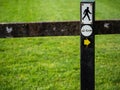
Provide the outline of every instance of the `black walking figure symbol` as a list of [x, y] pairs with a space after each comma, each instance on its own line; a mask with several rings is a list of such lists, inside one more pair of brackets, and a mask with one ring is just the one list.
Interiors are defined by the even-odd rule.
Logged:
[[91, 21], [89, 14], [93, 14], [89, 11], [89, 7], [87, 7], [84, 11], [84, 13], [83, 11], [84, 17], [81, 19], [85, 20], [83, 19], [87, 16], [90, 22], [90, 19]]

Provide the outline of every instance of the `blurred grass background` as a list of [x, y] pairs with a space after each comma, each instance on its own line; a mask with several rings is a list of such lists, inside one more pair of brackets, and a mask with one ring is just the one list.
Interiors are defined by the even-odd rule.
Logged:
[[[3, 90], [80, 90], [80, 40], [79, 36], [66, 36], [62, 37], [47, 37], [25, 38], [14, 38], [0, 39], [0, 89]], [[13, 1], [7, 0], [0, 0], [0, 23], [9, 22], [29, 22], [52, 21], [62, 21], [79, 20], [80, 14], [79, 12], [80, 8], [79, 9], [80, 0], [33, 0], [11, 0]], [[120, 35], [96, 35], [96, 50], [95, 54], [96, 58], [95, 57], [96, 71], [95, 70], [96, 77], [96, 90], [120, 90], [120, 69], [119, 71], [120, 65], [119, 61], [120, 55]], [[120, 0], [96, 0], [96, 20], [107, 19], [120, 19], [120, 11], [119, 13], [120, 5], [119, 6]]]
[[[74, 20], [80, 20], [80, 0], [46, 0], [12, 0], [13, 1], [5, 0], [0, 0], [0, 22], [28, 22], [51, 21], [64, 21], [69, 20], [67, 21]], [[119, 13], [120, 7], [120, 0], [101, 0], [96, 0], [96, 20], [105, 19], [120, 19], [120, 11]]]

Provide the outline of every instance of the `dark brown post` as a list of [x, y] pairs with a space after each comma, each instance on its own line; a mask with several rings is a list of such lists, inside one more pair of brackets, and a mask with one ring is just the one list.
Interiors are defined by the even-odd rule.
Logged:
[[95, 41], [94, 43], [95, 39], [94, 27], [95, 17], [95, 1], [93, 0], [82, 0], [81, 4], [80, 2], [81, 11], [80, 9], [81, 15], [81, 24], [80, 29], [81, 33], [80, 37], [81, 35], [81, 90], [95, 90], [95, 65], [94, 61], [95, 57]]

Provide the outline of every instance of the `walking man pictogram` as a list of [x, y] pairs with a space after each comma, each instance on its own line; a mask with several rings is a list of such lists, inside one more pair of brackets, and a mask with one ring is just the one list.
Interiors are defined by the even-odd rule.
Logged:
[[84, 17], [81, 19], [85, 20], [83, 19], [87, 16], [90, 22], [90, 19], [91, 21], [89, 14], [93, 14], [89, 11], [89, 7], [87, 7], [84, 11], [84, 13], [83, 11]]

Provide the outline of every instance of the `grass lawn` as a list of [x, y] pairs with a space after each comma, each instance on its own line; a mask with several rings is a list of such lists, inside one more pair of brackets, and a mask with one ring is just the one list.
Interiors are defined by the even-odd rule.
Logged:
[[[70, 37], [50, 37], [28, 38], [16, 38], [0, 39], [0, 86], [1, 90], [80, 90], [80, 63], [79, 40], [80, 42], [79, 36], [74, 36]], [[96, 90], [119, 90], [120, 88], [120, 65], [119, 61], [120, 55], [120, 44], [119, 39], [120, 41], [120, 36], [118, 35], [105, 35], [100, 36], [96, 36], [96, 54], [95, 52], [96, 60]]]
[[[79, 19], [80, 17], [80, 0], [46, 0], [0, 0], [0, 22], [33, 22], [38, 21], [36, 22], [43, 21], [53, 21], [74, 20], [81, 20]], [[120, 0], [96, 0], [96, 19], [120, 19]]]
[[[0, 22], [27, 22], [31, 21], [29, 22], [38, 21], [57, 21], [70, 20], [71, 17], [71, 20], [79, 20], [79, 0], [73, 0], [75, 1], [71, 0], [33, 0], [35, 1], [31, 0], [10, 0], [12, 1], [6, 0], [0, 0], [0, 17], [2, 17], [4, 18], [0, 18]], [[73, 14], [74, 12], [74, 16]]]
[[[3, 90], [79, 90], [80, 86], [80, 71], [79, 58], [80, 60], [79, 51], [79, 37], [41, 37], [39, 38], [32, 38], [12, 39], [0, 39], [0, 89]], [[70, 41], [72, 40], [73, 42]]]
[[119, 59], [120, 57], [120, 35], [102, 35], [100, 36], [96, 36], [96, 54], [95, 52], [96, 60], [95, 58], [96, 62], [95, 61], [96, 65], [96, 72], [95, 70], [96, 74], [95, 72], [96, 76], [96, 90], [120, 90], [120, 63]]

